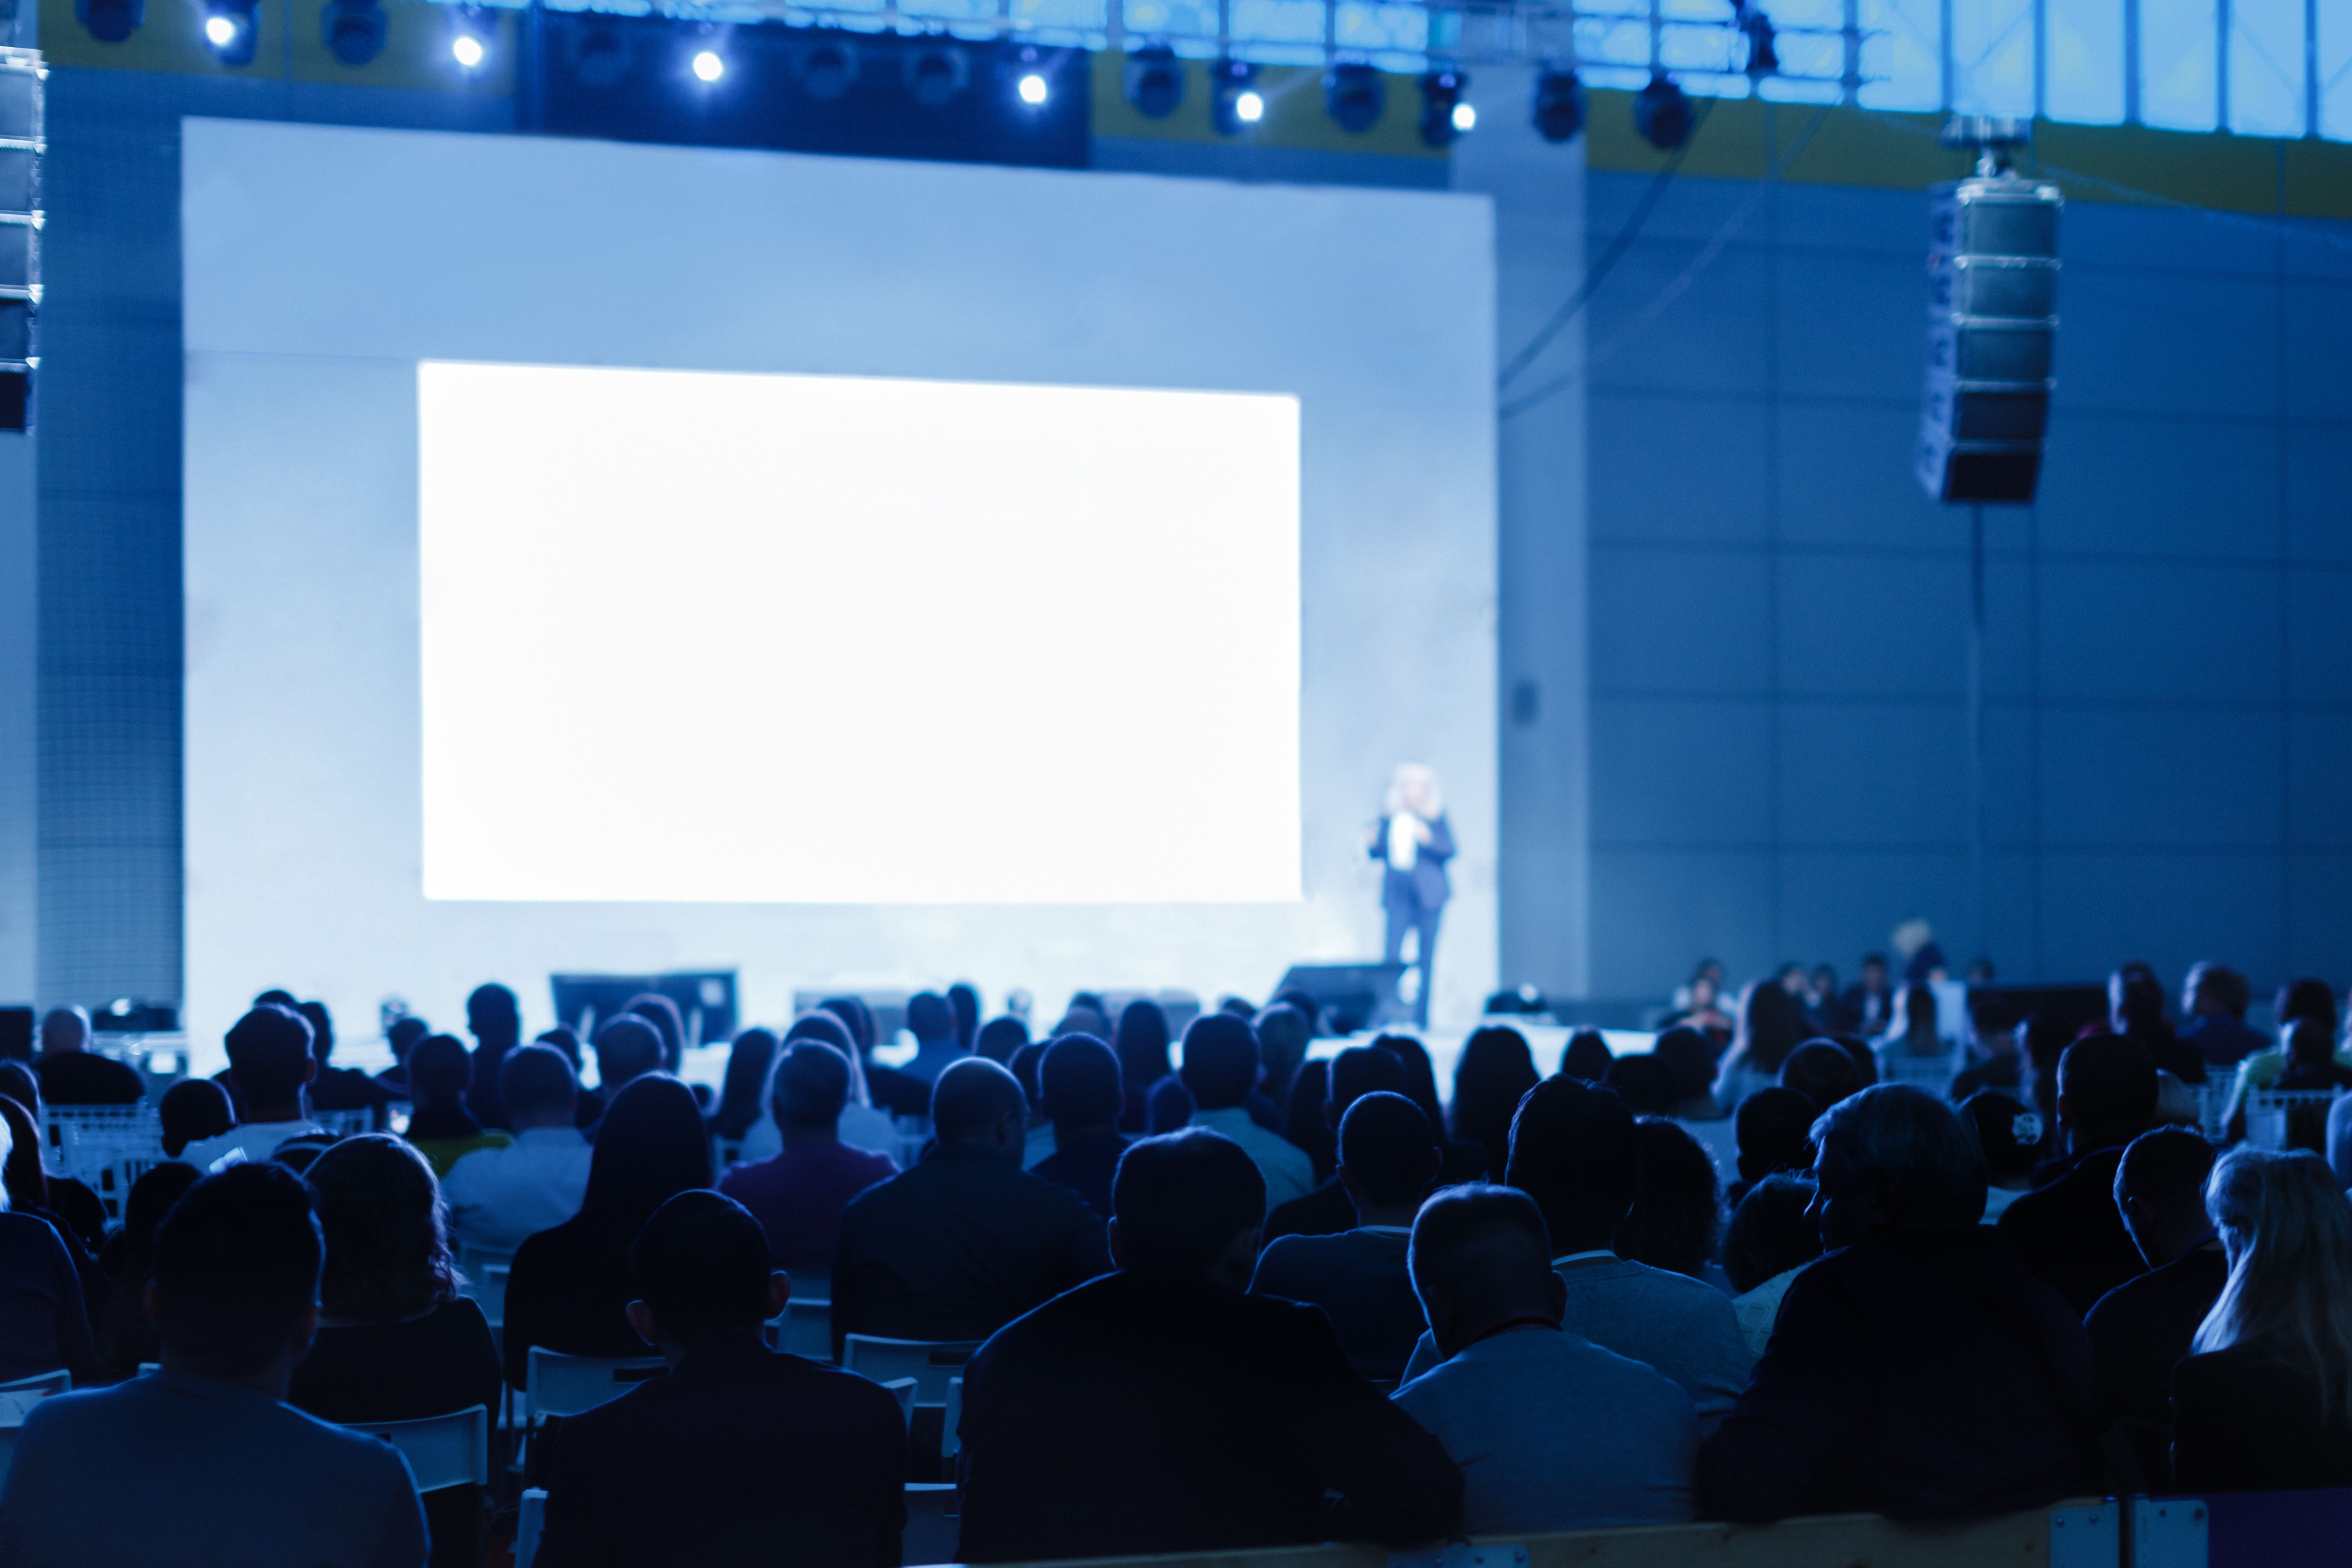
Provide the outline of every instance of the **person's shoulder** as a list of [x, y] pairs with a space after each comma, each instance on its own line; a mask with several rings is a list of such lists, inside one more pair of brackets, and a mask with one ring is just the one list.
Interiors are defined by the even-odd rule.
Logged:
[[1727, 1318], [1731, 1317], [1731, 1299], [1716, 1286], [1687, 1275], [1628, 1259], [1620, 1259], [1621, 1268], [1636, 1272], [1619, 1276], [1643, 1291], [1687, 1310], [1711, 1311], [1718, 1306]]
[[772, 1356], [766, 1364], [768, 1380], [787, 1392], [789, 1400], [798, 1407], [821, 1400], [830, 1402], [842, 1412], [887, 1423], [894, 1430], [902, 1426], [905, 1419], [896, 1395], [864, 1374], [794, 1354], [782, 1353]]
[[715, 1184], [715, 1190], [724, 1195], [736, 1196], [746, 1192], [757, 1192], [775, 1180], [777, 1163], [783, 1157], [780, 1154], [767, 1159], [737, 1164], [725, 1172]]

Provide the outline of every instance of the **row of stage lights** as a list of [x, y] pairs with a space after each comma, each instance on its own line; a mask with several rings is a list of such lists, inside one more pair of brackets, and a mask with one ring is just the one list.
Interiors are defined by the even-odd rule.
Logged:
[[[1420, 76], [1419, 137], [1430, 147], [1445, 147], [1477, 125], [1478, 110], [1466, 97], [1470, 78], [1459, 69], [1439, 67]], [[1227, 57], [1209, 65], [1210, 120], [1222, 135], [1239, 136], [1263, 121], [1269, 107], [1256, 65]], [[1158, 44], [1129, 52], [1123, 74], [1124, 97], [1147, 118], [1166, 119], [1181, 105], [1186, 87], [1185, 68], [1171, 47]], [[1324, 109], [1337, 125], [1353, 134], [1368, 131], [1386, 113], [1386, 79], [1369, 64], [1336, 64], [1322, 78]], [[346, 65], [366, 65], [383, 47], [387, 18], [378, 0], [325, 0], [321, 26], [327, 47]], [[1534, 127], [1548, 142], [1568, 142], [1582, 130], [1586, 110], [1585, 89], [1573, 68], [1553, 67], [1538, 74], [1530, 107]], [[1635, 96], [1633, 119], [1639, 135], [1664, 151], [1683, 145], [1696, 125], [1692, 103], [1682, 89], [1661, 73]], [[918, 103], [937, 107], [963, 90], [970, 70], [960, 46], [936, 39], [907, 54], [906, 84]], [[820, 100], [840, 97], [858, 78], [858, 50], [855, 39], [844, 36], [804, 46], [793, 73], [804, 91]], [[215, 54], [228, 66], [250, 64], [257, 44], [257, 0], [205, 0], [203, 35]], [[451, 10], [450, 58], [466, 72], [488, 64], [498, 36], [495, 9], [457, 4]], [[1043, 110], [1054, 97], [1053, 62], [1034, 46], [1015, 49], [1003, 77], [1014, 100], [1026, 110]], [[703, 90], [719, 88], [730, 70], [722, 35], [706, 25], [684, 24], [684, 71]], [[1752, 0], [1736, 0], [1737, 25], [1748, 43], [1748, 72], [1759, 78], [1778, 69], [1772, 26]], [[79, 0], [86, 26], [100, 39], [118, 42], [136, 27], [144, 0]], [[583, 60], [583, 79], [594, 74]]]

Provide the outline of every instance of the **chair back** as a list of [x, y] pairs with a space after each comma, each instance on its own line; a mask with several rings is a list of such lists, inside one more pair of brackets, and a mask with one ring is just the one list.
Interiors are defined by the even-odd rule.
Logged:
[[982, 1342], [928, 1342], [892, 1339], [852, 1333], [844, 1338], [843, 1366], [881, 1383], [910, 1376], [918, 1383], [917, 1403], [943, 1406], [950, 1380], [958, 1375]]
[[2278, 1091], [2266, 1089], [2250, 1092], [2246, 1107], [2246, 1138], [2251, 1148], [2273, 1150], [2308, 1148], [2324, 1152], [2326, 1118], [2338, 1091], [2331, 1089]]
[[525, 1394], [527, 1421], [535, 1425], [541, 1417], [572, 1415], [597, 1407], [647, 1379], [667, 1373], [668, 1364], [659, 1357], [601, 1358], [567, 1355], [533, 1345], [528, 1353]]
[[374, 1436], [396, 1447], [406, 1460], [420, 1494], [463, 1484], [486, 1485], [489, 1475], [488, 1408], [478, 1405], [457, 1412], [431, 1417], [383, 1423], [344, 1423], [349, 1429]]
[[961, 1411], [964, 1380], [958, 1375], [949, 1380], [940, 1447], [942, 1459], [952, 1459], [960, 1451], [961, 1444], [958, 1431]]
[[27, 1405], [51, 1394], [67, 1393], [71, 1387], [71, 1374], [67, 1369], [60, 1369], [0, 1384], [0, 1398], [12, 1398]]
[[903, 1419], [911, 1424], [915, 1408], [916, 1380], [910, 1377], [893, 1380], [880, 1385], [898, 1401]]
[[946, 1564], [957, 1563], [961, 1527], [958, 1487], [950, 1483], [909, 1483], [905, 1486], [906, 1525], [902, 1535], [901, 1562], [908, 1568], [929, 1564]]
[[521, 1492], [512, 1558], [513, 1568], [531, 1568], [544, 1526], [545, 1510], [548, 1494], [544, 1488], [530, 1488]]
[[462, 1245], [457, 1250], [457, 1266], [467, 1281], [461, 1293], [477, 1302], [494, 1329], [503, 1323], [503, 1301], [513, 1257], [513, 1253]]
[[372, 1108], [361, 1107], [356, 1109], [312, 1111], [310, 1119], [338, 1139], [375, 1131], [375, 1112]]
[[146, 1171], [163, 1162], [160, 1112], [143, 1100], [130, 1105], [88, 1106], [65, 1105], [43, 1107], [44, 1164], [52, 1173], [74, 1177], [95, 1191], [110, 1223], [120, 1223], [130, 1187]]
[[767, 1339], [771, 1348], [820, 1362], [831, 1361], [830, 1300], [804, 1300], [796, 1297], [789, 1300], [784, 1314], [767, 1322]]

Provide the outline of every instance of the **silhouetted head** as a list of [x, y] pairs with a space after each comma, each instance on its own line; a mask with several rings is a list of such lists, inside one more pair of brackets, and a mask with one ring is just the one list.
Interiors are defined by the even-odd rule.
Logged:
[[1565, 1304], [1565, 1288], [1549, 1265], [1555, 1246], [1538, 1205], [1525, 1194], [1509, 1187], [1474, 1184], [1446, 1189], [1424, 1203], [1414, 1220], [1408, 1258], [1409, 1275], [1440, 1354], [1448, 1357], [1494, 1328], [1518, 1320], [1559, 1322]]
[[[1435, 1131], [1419, 1107], [1400, 1093], [1377, 1092], [1361, 1096], [1350, 1105], [1339, 1125], [1339, 1173], [1360, 1210], [1367, 1215], [1415, 1209], [1436, 1177], [1443, 1158]], [[1399, 1220], [1366, 1218], [1365, 1223], [1402, 1224]]]
[[1614, 1059], [1602, 1080], [1635, 1115], [1663, 1115], [1670, 1113], [1681, 1100], [1680, 1080], [1674, 1068], [1651, 1053], [1630, 1054]]
[[1633, 1115], [1614, 1093], [1574, 1079], [1555, 1077], [1539, 1084], [1524, 1098], [1512, 1125], [1507, 1184], [1528, 1194], [1541, 1209], [1554, 1246], [1563, 1254], [1608, 1248], [1634, 1198], [1639, 1180], [1639, 1154]]
[[2086, 1037], [2068, 1047], [2059, 1061], [2057, 1110], [2063, 1126], [2069, 1128], [2075, 1150], [2080, 1151], [2126, 1143], [2149, 1128], [2154, 1119], [2158, 1090], [2157, 1069], [2143, 1043], [2127, 1036], [2109, 1034]]
[[326, 1248], [319, 1300], [325, 1315], [354, 1322], [394, 1323], [422, 1316], [457, 1297], [458, 1280], [446, 1242], [441, 1194], [430, 1165], [415, 1149], [394, 1135], [369, 1133], [341, 1139], [313, 1158], [305, 1173]]
[[2171, 1263], [2214, 1233], [2204, 1202], [2207, 1183], [2216, 1162], [2218, 1152], [2200, 1132], [2180, 1127], [2159, 1127], [2139, 1136], [2126, 1147], [2118, 1163], [2113, 1185], [2115, 1203], [2139, 1252], [2152, 1269]]
[[1805, 1037], [1805, 1024], [1801, 1002], [1776, 979], [1750, 983], [1740, 998], [1732, 1048], [1741, 1053], [1742, 1058], [1750, 1068], [1764, 1073], [1776, 1072], [1787, 1057]]
[[1784, 1272], [1817, 1258], [1823, 1248], [1820, 1228], [1810, 1213], [1814, 1192], [1811, 1178], [1790, 1173], [1775, 1173], [1759, 1181], [1744, 1195], [1732, 1215], [1725, 1236], [1723, 1267], [1734, 1289], [1743, 1294]]
[[253, 1008], [229, 1030], [226, 1043], [232, 1077], [255, 1120], [286, 1120], [282, 1113], [297, 1105], [300, 1092], [315, 1073], [310, 1023], [291, 1008], [273, 1004]]
[[1713, 1256], [1720, 1220], [1720, 1190], [1710, 1156], [1689, 1132], [1671, 1120], [1646, 1117], [1636, 1123], [1637, 1180], [1635, 1199], [1616, 1232], [1612, 1247], [1622, 1258], [1698, 1279]]
[[976, 988], [968, 983], [959, 982], [950, 986], [945, 995], [955, 1020], [956, 1036], [960, 1048], [967, 1052], [974, 1049], [980, 1026], [980, 999]]
[[1987, 1186], [1983, 1156], [1975, 1133], [1943, 1099], [1907, 1084], [1882, 1084], [1864, 1089], [1827, 1110], [1814, 1124], [1816, 1199], [1814, 1208], [1824, 1247], [1839, 1247], [1882, 1237], [1977, 1225], [1983, 1214]]
[[713, 1131], [723, 1138], [740, 1138], [759, 1118], [764, 1109], [762, 1100], [778, 1049], [777, 1037], [770, 1030], [755, 1027], [740, 1032], [732, 1044], [723, 1079], [719, 1107], [712, 1116]]
[[1697, 1030], [1682, 1026], [1662, 1031], [1656, 1037], [1651, 1054], [1674, 1071], [1676, 1101], [1692, 1100], [1708, 1093], [1715, 1078], [1717, 1065], [1717, 1054], [1708, 1037]]
[[1475, 1030], [1466, 1038], [1457, 1062], [1454, 1089], [1450, 1110], [1453, 1137], [1476, 1142], [1487, 1152], [1488, 1170], [1499, 1173], [1507, 1163], [1509, 1124], [1521, 1098], [1540, 1079], [1530, 1049], [1519, 1030], [1503, 1026], [1491, 1026]]
[[977, 1054], [1001, 1063], [1009, 1063], [1015, 1052], [1031, 1042], [1027, 1026], [1019, 1017], [1003, 1016], [990, 1021], [980, 1028], [975, 1037], [974, 1048]]
[[1596, 1029], [1577, 1030], [1565, 1047], [1559, 1076], [1591, 1083], [1602, 1082], [1614, 1058], [1603, 1036]]
[[1810, 1169], [1812, 1158], [1809, 1137], [1811, 1126], [1822, 1109], [1807, 1095], [1787, 1087], [1774, 1086], [1755, 1091], [1739, 1103], [1734, 1118], [1740, 1176], [1752, 1183], [1776, 1172], [1801, 1173]]
[[478, 986], [468, 996], [466, 1006], [468, 1029], [481, 1047], [501, 1052], [520, 1040], [521, 1025], [519, 1005], [514, 993], [503, 984], [489, 983]]
[[1054, 1122], [1076, 1129], [1116, 1124], [1125, 1106], [1124, 1086], [1116, 1053], [1106, 1043], [1090, 1036], [1074, 1035], [1057, 1037], [1043, 1052], [1039, 1070], [1040, 1099], [1045, 1115]]
[[804, 1037], [784, 1047], [777, 1060], [772, 1080], [772, 1100], [773, 1116], [780, 1128], [820, 1131], [835, 1130], [847, 1103], [851, 1087], [851, 1063], [843, 1047], [814, 1037]]
[[1203, 1273], [1237, 1289], [1245, 1288], [1254, 1267], [1266, 1205], [1265, 1183], [1255, 1163], [1235, 1143], [1205, 1128], [1192, 1128], [1135, 1142], [1123, 1152], [1114, 1179], [1110, 1245], [1118, 1268], [1129, 1273]]
[[2152, 1033], [2169, 1032], [2165, 1015], [2166, 998], [2162, 984], [2145, 964], [2134, 963], [2121, 966], [2110, 975], [2108, 986], [2111, 1026], [2118, 1032], [2145, 1037]]
[[198, 1181], [174, 1204], [156, 1229], [151, 1282], [157, 1329], [170, 1370], [227, 1380], [249, 1379], [281, 1363], [289, 1370], [310, 1342], [316, 1321], [323, 1253], [321, 1235], [303, 1180], [280, 1166], [267, 1162], [242, 1163]]
[[966, 1056], [949, 1065], [932, 1086], [931, 1118], [940, 1149], [987, 1150], [1017, 1161], [1025, 1140], [1028, 1100], [1017, 1079], [1005, 1068], [982, 1058]]
[[789, 1293], [789, 1282], [773, 1269], [766, 1235], [760, 1222], [737, 1202], [711, 1190], [688, 1190], [668, 1198], [652, 1214], [631, 1245], [628, 1263], [638, 1298], [630, 1307], [631, 1325], [648, 1342], [685, 1354], [710, 1342], [731, 1340], [756, 1343], [764, 1321], [781, 1313]]
[[1170, 1072], [1170, 1033], [1165, 1012], [1155, 1001], [1140, 999], [1130, 1003], [1120, 1012], [1113, 1045], [1120, 1065], [1123, 1081], [1144, 1089]]
[[2280, 987], [2273, 1004], [2274, 1025], [2283, 1036], [2290, 1025], [2304, 1019], [2318, 1021], [2331, 1037], [2338, 1031], [2339, 1020], [2336, 999], [2325, 981], [2307, 977], [2292, 980]]
[[568, 1026], [558, 1025], [536, 1036], [534, 1042], [557, 1051], [564, 1057], [576, 1077], [583, 1064], [583, 1047], [579, 1035]]
[[1977, 1132], [1990, 1181], [2009, 1184], [2029, 1177], [2039, 1157], [2039, 1149], [2047, 1131], [2039, 1113], [2011, 1095], [1988, 1089], [1969, 1097], [1958, 1109]]
[[404, 1016], [393, 1021], [384, 1033], [387, 1044], [398, 1063], [404, 1064], [415, 1046], [432, 1032], [428, 1024], [421, 1018], [412, 1016]]
[[451, 1035], [433, 1035], [419, 1043], [411, 1054], [409, 1068], [410, 1096], [417, 1110], [454, 1107], [461, 1101], [470, 1080], [471, 1058], [462, 1041]]
[[562, 1052], [550, 1046], [536, 1044], [511, 1048], [504, 1057], [499, 1068], [499, 1100], [519, 1130], [543, 1126], [570, 1127], [576, 1120], [578, 1084], [572, 1066]]
[[1410, 1035], [1385, 1033], [1375, 1037], [1371, 1044], [1396, 1056], [1404, 1070], [1405, 1081], [1402, 1092], [1421, 1107], [1433, 1127], [1444, 1127], [1444, 1118], [1436, 1086], [1433, 1066], [1427, 1049], [1419, 1039]]
[[650, 1021], [658, 1032], [661, 1044], [660, 1066], [674, 1075], [682, 1063], [685, 1040], [684, 1020], [677, 1004], [666, 994], [649, 992], [633, 997], [623, 1011]]
[[1315, 1031], [1307, 1015], [1287, 1003], [1278, 1001], [1259, 1013], [1254, 1024], [1259, 1044], [1263, 1080], [1271, 1095], [1285, 1095], [1314, 1037]]
[[1326, 1110], [1328, 1123], [1335, 1128], [1355, 1100], [1364, 1094], [1378, 1091], [1403, 1094], [1406, 1082], [1403, 1066], [1395, 1054], [1371, 1047], [1349, 1047], [1341, 1050], [1330, 1060]]
[[593, 1045], [597, 1059], [601, 1087], [608, 1097], [640, 1076], [662, 1070], [664, 1045], [656, 1024], [643, 1016], [625, 1013], [610, 1019], [595, 1031]]
[[1853, 1054], [1835, 1039], [1817, 1038], [1800, 1046], [1782, 1062], [1778, 1079], [1779, 1086], [1804, 1096], [1813, 1106], [1817, 1115], [1867, 1086]]
[[598, 1129], [581, 1217], [606, 1233], [631, 1237], [658, 1205], [679, 1191], [709, 1186], [712, 1178], [710, 1145], [698, 1103], [688, 1087], [664, 1073], [647, 1073], [629, 1081], [609, 1102]]
[[876, 1032], [871, 1012], [861, 998], [851, 994], [826, 999], [819, 1004], [819, 1008], [836, 1016], [850, 1033], [854, 1051], [862, 1058], [873, 1048]]
[[1210, 1014], [1195, 1019], [1185, 1032], [1182, 1047], [1183, 1064], [1179, 1076], [1201, 1110], [1216, 1110], [1242, 1106], [1257, 1082], [1259, 1072], [1258, 1046], [1250, 1024], [1229, 1015]]
[[311, 1027], [311, 1054], [314, 1061], [322, 1068], [331, 1058], [335, 1041], [331, 1016], [324, 1004], [318, 1001], [307, 1001], [298, 1004], [296, 1009]]
[[207, 1079], [184, 1079], [165, 1090], [159, 1106], [163, 1147], [167, 1159], [176, 1160], [189, 1143], [226, 1133], [236, 1125], [233, 1102], [223, 1085]]
[[909, 998], [906, 1009], [906, 1025], [920, 1047], [952, 1047], [957, 1043], [958, 1032], [955, 1013], [946, 999], [936, 993], [921, 992]]
[[2251, 988], [2243, 973], [2226, 964], [2200, 962], [2190, 966], [2183, 988], [2183, 1013], [2189, 1017], [2220, 1016], [2242, 1022], [2251, 1002]]

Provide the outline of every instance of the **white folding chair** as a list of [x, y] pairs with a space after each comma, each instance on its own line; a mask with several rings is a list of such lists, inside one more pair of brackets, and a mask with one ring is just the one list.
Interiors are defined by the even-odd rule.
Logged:
[[788, 1301], [785, 1313], [766, 1324], [766, 1336], [771, 1348], [820, 1362], [831, 1360], [830, 1302], [824, 1300], [804, 1300], [796, 1297]]
[[60, 1368], [54, 1371], [0, 1384], [0, 1396], [13, 1397], [27, 1403], [50, 1394], [68, 1392], [71, 1387], [71, 1375], [68, 1370]]
[[418, 1492], [423, 1493], [463, 1484], [486, 1485], [489, 1477], [488, 1406], [477, 1405], [448, 1415], [394, 1422], [343, 1424], [350, 1429], [374, 1436], [396, 1447], [407, 1461]]
[[902, 1539], [901, 1562], [908, 1568], [929, 1564], [951, 1564], [957, 1561], [960, 1540], [960, 1510], [957, 1487], [950, 1483], [909, 1483], [904, 1488], [908, 1518]]
[[949, 1379], [940, 1447], [943, 1460], [952, 1460], [960, 1451], [960, 1439], [958, 1435], [962, 1404], [964, 1379], [960, 1376]]
[[513, 1568], [531, 1568], [544, 1527], [545, 1509], [548, 1494], [544, 1488], [529, 1488], [521, 1493], [513, 1554]]
[[2294, 1145], [2293, 1135], [2299, 1122], [2306, 1139], [2315, 1134], [2323, 1139], [2327, 1112], [2337, 1094], [2332, 1089], [2283, 1091], [2267, 1089], [2252, 1091], [2246, 1099], [2246, 1143], [2254, 1149], [2283, 1150]]
[[458, 1248], [457, 1261], [458, 1269], [467, 1281], [460, 1293], [477, 1301], [495, 1332], [503, 1323], [503, 1300], [514, 1253], [466, 1246]]
[[917, 1403], [929, 1405], [944, 1405], [949, 1384], [980, 1347], [981, 1342], [929, 1342], [901, 1340], [852, 1333], [844, 1338], [843, 1366], [879, 1382], [910, 1376], [918, 1383]]
[[900, 1406], [902, 1418], [911, 1424], [913, 1416], [917, 1384], [915, 1379], [908, 1377], [893, 1380], [879, 1385], [895, 1397]]
[[532, 1426], [546, 1416], [569, 1416], [597, 1407], [647, 1379], [666, 1373], [668, 1363], [657, 1357], [628, 1358], [598, 1358], [566, 1355], [534, 1345], [528, 1353], [525, 1394], [525, 1421]]

